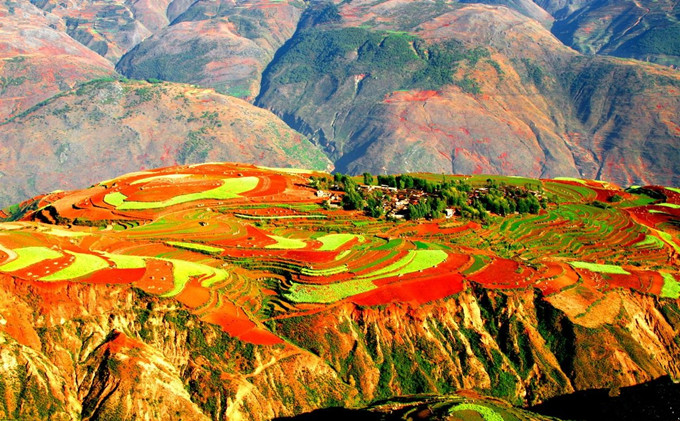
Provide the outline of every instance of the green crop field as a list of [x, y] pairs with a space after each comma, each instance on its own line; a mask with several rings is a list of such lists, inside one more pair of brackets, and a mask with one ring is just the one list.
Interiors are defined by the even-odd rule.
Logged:
[[669, 273], [661, 272], [664, 279], [664, 283], [662, 288], [661, 295], [662, 297], [666, 297], [676, 299], [680, 297], [680, 284], [673, 275]]
[[72, 280], [89, 275], [90, 274], [99, 270], [110, 267], [107, 261], [101, 258], [91, 254], [79, 253], [67, 251], [67, 253], [73, 255], [75, 258], [71, 264], [65, 268], [50, 275], [39, 278], [43, 281], [57, 281]]
[[646, 235], [644, 240], [636, 243], [634, 247], [644, 248], [659, 249], [664, 248], [665, 244], [662, 240], [655, 236], [651, 235]]
[[5, 271], [10, 272], [20, 270], [46, 260], [59, 258], [64, 255], [58, 251], [45, 247], [26, 247], [24, 248], [19, 248], [12, 250], [19, 256], [14, 260], [1, 266], [0, 267], [0, 271]]
[[457, 412], [464, 411], [471, 411], [476, 412], [481, 416], [484, 421], [504, 421], [504, 418], [490, 407], [478, 404], [468, 403], [461, 403], [449, 409], [449, 414], [452, 415]]
[[274, 235], [269, 235], [269, 237], [276, 241], [276, 244], [267, 245], [265, 248], [280, 249], [298, 249], [305, 248], [307, 244], [303, 240], [290, 238]]
[[321, 276], [328, 276], [346, 272], [348, 271], [347, 265], [344, 265], [326, 269], [321, 269], [301, 268], [300, 273], [305, 275], [318, 277]]
[[201, 252], [205, 252], [211, 254], [218, 254], [224, 251], [224, 249], [216, 247], [198, 243], [192, 243], [176, 241], [168, 241], [167, 244], [173, 246], [189, 250]]
[[202, 192], [175, 196], [169, 199], [162, 201], [141, 202], [135, 201], [127, 201], [127, 196], [119, 192], [109, 193], [104, 198], [105, 203], [109, 204], [120, 210], [140, 210], [165, 208], [170, 206], [194, 201], [211, 199], [218, 200], [224, 200], [238, 198], [240, 194], [251, 190], [255, 188], [260, 180], [256, 177], [244, 177], [240, 178], [233, 178], [222, 180], [222, 186]]
[[173, 289], [163, 294], [164, 297], [171, 297], [180, 293], [192, 278], [198, 278], [203, 286], [208, 287], [226, 280], [230, 277], [226, 271], [202, 264], [198, 263], [175, 259], [158, 259], [172, 263], [173, 269], [174, 285]]
[[102, 252], [102, 255], [106, 257], [110, 260], [115, 264], [117, 268], [124, 269], [135, 269], [142, 268], [146, 267], [146, 262], [144, 258], [139, 256], [133, 255], [114, 254]]
[[669, 203], [660, 203], [656, 205], [670, 208], [675, 209], [680, 209], [680, 205], [679, 204]]
[[347, 281], [324, 285], [304, 284], [294, 283], [285, 296], [288, 301], [299, 303], [332, 303], [346, 298], [355, 295], [370, 291], [377, 288], [370, 280], [364, 279], [355, 279]]
[[593, 263], [585, 262], [574, 261], [569, 263], [572, 267], [590, 270], [590, 271], [600, 273], [615, 274], [630, 275], [630, 272], [627, 271], [620, 267], [615, 265]]
[[374, 280], [390, 276], [397, 276], [406, 274], [433, 267], [445, 261], [447, 257], [447, 253], [442, 250], [411, 250], [402, 259], [376, 271], [370, 273], [359, 278]]
[[322, 251], [332, 251], [336, 250], [356, 238], [358, 238], [360, 243], [364, 241], [364, 237], [360, 235], [357, 235], [345, 233], [339, 234], [328, 234], [315, 239], [323, 243], [323, 245], [317, 250]]
[[399, 260], [385, 267], [362, 276], [358, 276], [351, 280], [322, 285], [294, 283], [287, 293], [285, 298], [293, 302], [308, 303], [329, 303], [372, 290], [376, 288], [372, 281], [388, 277], [405, 275], [431, 268], [445, 261], [448, 255], [444, 250], [411, 250]]

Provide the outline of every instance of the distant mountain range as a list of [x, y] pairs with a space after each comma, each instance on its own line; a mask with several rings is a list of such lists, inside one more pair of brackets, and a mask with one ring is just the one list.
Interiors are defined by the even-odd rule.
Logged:
[[[80, 1], [33, 0], [29, 2], [0, 2], [0, 122], [0, 172], [5, 187], [0, 193], [0, 207], [55, 188], [68, 188], [144, 167], [210, 160], [234, 160], [279, 166], [298, 165], [356, 173], [364, 170], [382, 174], [416, 171], [501, 174], [540, 177], [568, 176], [604, 179], [624, 185], [645, 184], [680, 185], [680, 71], [680, 31], [677, 3], [662, 0], [552, 1], [345, 0], [341, 1], [266, 0]], [[232, 103], [249, 117], [234, 125], [234, 116], [216, 110], [232, 107]], [[90, 178], [72, 174], [85, 161], [95, 169]], [[302, 157], [289, 141], [297, 138], [305, 152]], [[236, 102], [226, 96], [235, 96], [250, 103]], [[41, 162], [28, 172], [27, 163]], [[151, 82], [144, 89], [136, 79]], [[124, 94], [110, 96], [116, 88]]]

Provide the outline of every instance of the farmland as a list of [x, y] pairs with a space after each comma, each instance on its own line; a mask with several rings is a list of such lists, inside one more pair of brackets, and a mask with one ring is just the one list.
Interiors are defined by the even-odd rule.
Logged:
[[[216, 394], [228, 389], [234, 397], [243, 383], [276, 376], [276, 382], [295, 381], [297, 369], [315, 376], [329, 369], [336, 373], [311, 385], [297, 384], [294, 398], [310, 410], [338, 404], [313, 399], [316, 386], [357, 391], [341, 403], [356, 408], [399, 395], [426, 393], [447, 394], [466, 388], [525, 406], [574, 390], [636, 384], [644, 379], [673, 372], [680, 348], [673, 345], [679, 323], [680, 275], [678, 271], [680, 192], [659, 185], [627, 189], [588, 180], [538, 180], [496, 176], [413, 174], [414, 188], [401, 187], [395, 177], [396, 187], [362, 186], [360, 176], [354, 179], [357, 188], [372, 194], [355, 200], [353, 211], [342, 208], [349, 178], [314, 171], [268, 168], [242, 164], [210, 163], [162, 168], [127, 174], [77, 191], [57, 191], [2, 210], [0, 225], [0, 279], [7, 291], [23, 290], [24, 307], [0, 306], [0, 332], [39, 350], [42, 332], [60, 339], [69, 329], [87, 336], [96, 323], [115, 322], [118, 330], [100, 339], [131, 355], [150, 344], [172, 355], [174, 347], [187, 347], [179, 355], [191, 355], [187, 366], [195, 372], [182, 381], [194, 401], [200, 403], [205, 389], [196, 388], [195, 375]], [[410, 207], [443, 200], [443, 192], [456, 193], [452, 212], [421, 213], [415, 220], [371, 213], [369, 199], [378, 197], [382, 206], [405, 201], [406, 191]], [[441, 414], [498, 419], [505, 410], [474, 399], [440, 406]], [[517, 201], [517, 210], [479, 206], [494, 203], [485, 195]], [[27, 335], [25, 314], [45, 322], [40, 334]], [[590, 343], [607, 343], [596, 352], [612, 352], [613, 358], [592, 358]], [[519, 202], [536, 194], [534, 211], [520, 212]], [[207, 413], [213, 408], [207, 400], [202, 407]], [[113, 307], [99, 311], [99, 301]], [[632, 374], [618, 375], [626, 365]], [[481, 211], [464, 213], [466, 206]], [[260, 384], [257, 392], [270, 390]]]
[[[203, 319], [219, 324], [228, 334], [254, 343], [271, 344], [284, 340], [269, 329], [272, 321], [321, 311], [328, 305], [346, 302], [372, 306], [402, 301], [424, 303], [454, 295], [473, 285], [502, 290], [537, 288], [547, 300], [555, 300], [578, 285], [579, 295], [601, 294], [618, 287], [666, 297], [678, 297], [677, 253], [679, 240], [675, 223], [680, 217], [680, 196], [675, 189], [648, 187], [658, 199], [595, 182], [584, 180], [528, 180], [557, 198], [537, 214], [494, 215], [483, 225], [461, 218], [413, 221], [397, 221], [366, 216], [362, 212], [327, 208], [310, 185], [309, 177], [327, 177], [321, 173], [230, 164], [205, 164], [132, 173], [80, 191], [52, 193], [4, 213], [8, 221], [0, 227], [0, 271], [28, 282], [126, 283], [154, 295], [180, 301]], [[515, 185], [528, 182], [523, 179], [494, 177], [494, 182]], [[482, 175], [464, 178], [474, 186], [489, 182]], [[596, 201], [616, 194], [626, 199], [617, 204]], [[435, 181], [438, 176], [420, 175]]]

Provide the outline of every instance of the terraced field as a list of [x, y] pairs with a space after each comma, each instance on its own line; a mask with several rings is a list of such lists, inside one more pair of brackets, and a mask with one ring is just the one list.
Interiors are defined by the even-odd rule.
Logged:
[[[366, 307], [398, 302], [420, 304], [454, 295], [475, 284], [490, 289], [538, 288], [545, 298], [557, 306], [566, 295], [580, 297], [582, 304], [574, 318], [598, 317], [608, 290], [624, 288], [675, 299], [680, 295], [678, 266], [680, 203], [679, 190], [653, 186], [627, 192], [605, 183], [580, 180], [534, 180], [494, 177], [497, 182], [535, 184], [554, 196], [556, 200], [537, 215], [493, 216], [487, 225], [459, 218], [417, 222], [377, 219], [364, 216], [362, 212], [328, 208], [310, 185], [309, 176], [326, 177], [323, 173], [298, 172], [243, 165], [217, 163], [160, 169], [125, 175], [81, 191], [52, 193], [3, 211], [0, 229], [0, 271], [30, 284], [67, 282], [128, 284], [145, 292], [181, 302], [204, 321], [220, 325], [226, 332], [247, 342], [272, 345], [285, 340], [268, 329], [269, 321], [311, 314], [346, 300]], [[486, 176], [465, 177], [474, 185], [483, 185]]]

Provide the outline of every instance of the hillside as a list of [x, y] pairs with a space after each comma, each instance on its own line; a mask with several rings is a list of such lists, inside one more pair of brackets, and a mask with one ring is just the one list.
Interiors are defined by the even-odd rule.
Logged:
[[226, 160], [239, 160], [274, 166], [300, 166], [324, 170], [331, 169], [332, 165], [322, 152], [272, 114], [233, 97], [218, 94], [214, 90], [170, 83], [154, 83], [108, 79], [100, 79], [80, 85], [74, 89], [59, 94], [0, 125], [2, 140], [0, 147], [0, 171], [3, 187], [0, 193], [0, 206], [6, 206], [32, 196], [58, 189], [82, 188], [121, 173], [162, 166]]
[[427, 170], [450, 173], [488, 173], [537, 177], [574, 176], [611, 180], [625, 185], [654, 183], [678, 185], [677, 156], [680, 76], [676, 70], [609, 58], [582, 56], [565, 47], [540, 23], [502, 7], [473, 4], [385, 1], [381, 2], [355, 1], [309, 11], [304, 23], [267, 69], [256, 104], [277, 113], [292, 127], [314, 139], [324, 149], [340, 171], [354, 173], [364, 169], [377, 173]]
[[67, 35], [64, 31], [66, 26], [57, 16], [46, 14], [28, 2], [0, 2], [0, 81], [0, 122], [46, 99], [81, 82], [116, 74], [112, 64]]
[[[478, 394], [489, 395], [522, 407], [541, 403], [554, 397], [592, 389], [617, 390], [667, 376], [679, 378], [680, 276], [677, 270], [680, 197], [678, 189], [650, 186], [626, 190], [605, 182], [574, 179], [544, 180], [490, 176], [449, 176], [422, 174], [382, 180], [397, 187], [360, 187], [368, 203], [383, 196], [386, 204], [406, 193], [410, 214], [441, 197], [453, 208], [454, 217], [429, 220], [389, 220], [335, 207], [356, 193], [350, 178], [311, 171], [270, 169], [249, 165], [216, 163], [163, 168], [119, 176], [83, 190], [48, 194], [6, 209], [0, 227], [0, 376], [2, 417], [114, 419], [138, 417], [192, 419], [271, 419], [330, 407], [363, 408], [406, 395], [402, 403], [418, 409], [418, 394], [450, 395], [451, 400], [428, 406], [467, 419], [514, 419], [519, 410]], [[507, 212], [502, 204], [516, 201], [519, 213]], [[522, 200], [538, 204], [522, 208]]]
[[261, 74], [276, 52], [293, 34], [304, 9], [302, 3], [296, 0], [235, 2], [231, 0], [196, 1], [168, 27], [142, 42], [124, 56], [117, 64], [117, 70], [127, 77], [140, 79], [155, 78], [171, 81], [197, 84], [214, 88], [219, 92], [253, 100], [259, 92]]
[[601, 1], [585, 2], [575, 10], [555, 7], [548, 1], [547, 7], [554, 12], [557, 18], [552, 29], [553, 33], [566, 44], [581, 52], [611, 55], [621, 57], [629, 57], [677, 67], [680, 63], [680, 23], [677, 19], [680, 15], [680, 7], [677, 2], [669, 1], [625, 0], [621, 1]]

